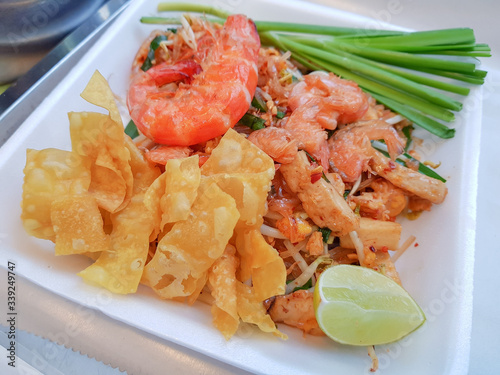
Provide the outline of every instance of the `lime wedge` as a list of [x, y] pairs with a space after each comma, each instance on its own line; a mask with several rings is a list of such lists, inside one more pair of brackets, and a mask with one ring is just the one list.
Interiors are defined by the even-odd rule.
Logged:
[[326, 269], [321, 275], [315, 287], [314, 296], [314, 305], [316, 318], [320, 327], [328, 337], [340, 343], [344, 344], [364, 346], [385, 344], [398, 340], [412, 332], [424, 323], [425, 316], [420, 307], [402, 287], [391, 279], [373, 270], [364, 267], [348, 265], [337, 265]]

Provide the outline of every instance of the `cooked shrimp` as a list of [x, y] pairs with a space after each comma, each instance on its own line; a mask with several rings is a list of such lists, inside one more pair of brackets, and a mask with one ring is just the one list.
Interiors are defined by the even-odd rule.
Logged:
[[296, 193], [302, 203], [304, 209], [314, 223], [320, 227], [328, 227], [337, 236], [343, 235], [357, 229], [359, 225], [359, 219], [350, 208], [344, 199], [334, 187], [333, 185], [322, 178], [316, 179], [311, 176], [315, 173], [306, 155], [303, 151], [299, 151], [292, 163], [281, 165], [280, 170], [283, 175], [286, 182], [292, 191]]
[[172, 146], [158, 145], [150, 149], [145, 151], [145, 155], [146, 159], [153, 163], [162, 165], [166, 165], [167, 161], [171, 159], [185, 158], [191, 155], [193, 151], [189, 147], [177, 146]]
[[172, 65], [165, 63], [159, 64], [147, 71], [147, 73], [154, 81], [158, 87], [174, 82], [182, 82], [188, 84], [192, 82], [193, 76], [200, 73], [202, 69], [200, 65], [192, 60], [182, 60]]
[[290, 163], [295, 157], [298, 151], [297, 142], [286, 129], [274, 127], [267, 127], [253, 132], [249, 135], [248, 140], [255, 144], [275, 161], [283, 164]]
[[303, 333], [319, 336], [323, 336], [324, 334], [320, 328], [316, 320], [313, 303], [313, 293], [306, 290], [299, 290], [287, 295], [276, 296], [269, 309], [268, 312], [274, 322], [278, 323], [282, 322], [288, 325], [299, 328], [305, 332]]
[[305, 76], [303, 81], [295, 85], [289, 97], [288, 103], [293, 112], [283, 126], [291, 132], [293, 137], [299, 141], [299, 147], [307, 151], [320, 161], [321, 165], [327, 170], [329, 154], [326, 129], [332, 130], [336, 128], [338, 124], [343, 124], [359, 120], [368, 110], [369, 102], [368, 98], [354, 82], [344, 80], [334, 75], [323, 72], [315, 72]]
[[330, 138], [328, 142], [330, 149], [330, 163], [334, 171], [340, 174], [342, 178], [345, 182], [354, 182], [358, 179], [362, 172], [368, 170], [368, 164], [371, 158], [373, 149], [369, 140], [376, 140], [383, 139], [387, 145], [390, 156], [394, 159], [404, 151], [404, 144], [402, 140], [395, 129], [384, 121], [376, 120], [370, 120], [349, 125], [339, 130]]
[[442, 203], [447, 195], [447, 186], [441, 181], [427, 176], [394, 162], [393, 161], [374, 149], [372, 149], [372, 156], [370, 160], [370, 165], [374, 172], [386, 179], [396, 186], [412, 193], [435, 204]]
[[289, 106], [294, 110], [310, 103], [309, 107], [318, 106], [317, 121], [323, 128], [333, 130], [339, 125], [355, 122], [362, 118], [368, 110], [369, 104], [369, 98], [358, 86], [355, 82], [345, 80], [331, 73], [317, 71], [309, 74], [305, 76], [303, 81], [295, 85], [289, 99]]
[[283, 128], [287, 130], [298, 143], [298, 147], [305, 150], [312, 155], [315, 159], [319, 161], [326, 171], [328, 166], [329, 151], [327, 141], [328, 137], [327, 133], [317, 121], [317, 116], [318, 112], [317, 107], [310, 107], [307, 104], [298, 108], [294, 111], [283, 125]]
[[193, 76], [191, 83], [180, 84], [174, 93], [162, 90], [156, 82], [162, 78], [153, 79], [152, 75], [160, 68], [154, 67], [146, 72], [140, 72], [133, 78], [128, 94], [127, 103], [132, 118], [140, 131], [155, 142], [172, 146], [188, 146], [203, 142], [223, 134], [239, 120], [248, 109], [257, 85], [257, 61], [260, 44], [260, 40], [253, 22], [242, 15], [233, 15], [228, 17], [223, 30], [205, 60], [201, 62], [202, 72]]
[[392, 220], [403, 211], [407, 203], [407, 199], [404, 191], [396, 187], [391, 183], [381, 178], [376, 178], [368, 187], [373, 191], [364, 191], [358, 196], [352, 196], [348, 199], [360, 207], [360, 214], [380, 220]]
[[290, 188], [287, 184], [283, 177], [282, 173], [278, 170], [272, 182], [272, 188], [270, 193], [268, 197], [268, 208], [270, 212], [275, 212], [279, 213], [283, 217], [290, 215], [301, 206], [301, 201], [297, 196]]

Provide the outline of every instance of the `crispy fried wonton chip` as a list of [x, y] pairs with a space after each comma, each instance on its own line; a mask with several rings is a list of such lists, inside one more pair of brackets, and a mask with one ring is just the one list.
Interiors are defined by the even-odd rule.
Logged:
[[67, 195], [55, 200], [52, 204], [51, 209], [51, 219], [56, 236], [55, 243], [55, 254], [59, 255], [78, 254], [88, 252], [95, 252], [108, 250], [109, 246], [109, 237], [104, 233], [103, 226], [103, 220], [94, 197], [87, 193], [78, 195]]
[[130, 157], [128, 150], [124, 146], [123, 128], [111, 120], [109, 116], [97, 113], [73, 113], [68, 114], [70, 122], [70, 128], [73, 150], [80, 155], [88, 158], [91, 162], [91, 183], [89, 190], [97, 199], [99, 206], [110, 212], [115, 212], [123, 208], [129, 202], [132, 192], [133, 178], [128, 161]]
[[[252, 288], [238, 282], [238, 312], [243, 321], [256, 324], [264, 331], [274, 333], [282, 337], [262, 305], [262, 301], [272, 296], [285, 293], [286, 269], [277, 251], [265, 241], [260, 232], [260, 227], [267, 209], [267, 197], [275, 171], [274, 162], [270, 157], [253, 144], [233, 130], [229, 130], [222, 138], [220, 142], [202, 168], [202, 174], [205, 178], [216, 182], [219, 187], [234, 198], [240, 215], [240, 220], [235, 230], [236, 236], [236, 246], [240, 260], [240, 265], [236, 274], [240, 281], [251, 281]], [[226, 320], [221, 320], [222, 313], [217, 303], [213, 309], [214, 323], [217, 327], [224, 327], [223, 334], [227, 337], [234, 332], [230, 328], [234, 328], [234, 322], [228, 318], [233, 316], [224, 311]]]
[[266, 172], [272, 180], [274, 173], [274, 162], [269, 156], [248, 140], [233, 129], [229, 129], [221, 139], [218, 145], [212, 152], [210, 157], [202, 167], [202, 174], [206, 176], [221, 173], [240, 173], [244, 174]]
[[242, 225], [249, 226], [260, 226], [262, 223], [262, 218], [266, 211], [266, 202], [271, 183], [271, 179], [263, 173], [255, 174], [248, 174], [235, 173], [231, 174], [220, 174], [212, 175], [208, 177], [215, 182], [224, 191], [230, 195], [235, 199], [240, 215], [240, 221]]
[[96, 70], [90, 80], [83, 92], [81, 93], [81, 97], [90, 103], [105, 109], [109, 111], [109, 116], [113, 122], [121, 125], [123, 133], [123, 125], [119, 111], [113, 94], [106, 79]]
[[168, 161], [165, 167], [165, 173], [168, 177], [165, 183], [165, 188], [166, 194], [162, 197], [161, 204], [163, 213], [162, 218], [162, 227], [167, 223], [171, 223], [187, 219], [192, 205], [196, 197], [201, 178], [201, 174], [199, 166], [199, 159], [198, 154], [184, 159], [172, 159]]
[[165, 224], [187, 219], [189, 215], [191, 207], [197, 195], [198, 188], [200, 183], [201, 175], [198, 163], [198, 154], [190, 157], [181, 159], [172, 159], [168, 161], [165, 167], [165, 172], [151, 185], [146, 194], [146, 198], [145, 202], [147, 207], [160, 223], [160, 230], [164, 229]]
[[213, 324], [224, 336], [227, 339], [231, 338], [237, 330], [239, 325], [239, 320], [237, 302], [236, 271], [239, 263], [234, 246], [228, 244], [222, 256], [216, 260], [209, 272], [208, 278], [212, 296], [214, 300], [211, 310], [213, 318]]
[[78, 274], [88, 282], [98, 284], [115, 293], [125, 294], [135, 292], [141, 279], [150, 246], [149, 241], [150, 234], [155, 230], [156, 222], [144, 204], [144, 198], [147, 189], [160, 174], [159, 170], [147, 161], [128, 137], [124, 142], [131, 155], [130, 165], [134, 176], [133, 195], [128, 205], [122, 210], [109, 216], [113, 227], [110, 237], [112, 245], [102, 253], [95, 263]]
[[274, 322], [268, 314], [262, 302], [256, 296], [251, 287], [240, 282], [237, 282], [236, 287], [237, 287], [238, 303], [238, 314], [244, 322], [255, 324], [264, 332], [269, 332], [283, 339], [287, 339], [287, 336], [278, 330]]
[[267, 209], [267, 197], [275, 171], [274, 162], [270, 157], [245, 138], [231, 129], [222, 138], [220, 142], [202, 168], [202, 174], [207, 178], [215, 181], [220, 188], [235, 199], [240, 215], [240, 221], [235, 229], [236, 237], [236, 246], [240, 260], [240, 266], [236, 274], [241, 281], [251, 281], [252, 287], [247, 291], [246, 308], [248, 311], [252, 302], [254, 311], [261, 311], [262, 301], [272, 296], [284, 293], [286, 280], [286, 269], [277, 251], [265, 241], [260, 232], [260, 227], [263, 221], [263, 216]]
[[[207, 282], [208, 278], [208, 272], [205, 272], [197, 281], [197, 283], [196, 287], [191, 295], [190, 295], [186, 298], [186, 302], [190, 305], [192, 305], [198, 298], [205, 286]], [[183, 302], [182, 301], [182, 297], [179, 297], [179, 301]]]
[[51, 208], [53, 201], [69, 194], [85, 194], [90, 184], [90, 163], [83, 158], [70, 152], [57, 149], [45, 149], [40, 151], [27, 149], [26, 164], [24, 171], [22, 210], [21, 218], [26, 232], [34, 237], [56, 241], [51, 218]]
[[163, 298], [171, 298], [189, 296], [197, 289], [198, 281], [222, 254], [232, 234], [239, 217], [234, 199], [223, 191], [214, 183], [202, 181], [197, 196], [187, 220], [177, 222], [167, 234], [159, 242], [154, 257], [145, 267], [143, 279], [150, 286]]
[[236, 201], [240, 216], [240, 220], [246, 225], [261, 225], [262, 217], [266, 210], [266, 203], [267, 197], [275, 171], [273, 160], [245, 137], [230, 129], [222, 138], [219, 144], [212, 152], [211, 156], [202, 167], [202, 175], [208, 176], [216, 182], [222, 190], [231, 195]]
[[69, 113], [71, 139], [73, 151], [91, 161], [91, 183], [89, 190], [95, 197], [98, 202], [99, 206], [110, 212], [116, 212], [124, 208], [132, 196], [133, 178], [129, 163], [130, 155], [129, 151], [125, 146], [123, 126], [111, 89], [100, 73], [96, 71], [82, 94], [83, 98], [89, 102], [108, 110], [110, 115], [89, 112]]
[[247, 230], [238, 230], [236, 239], [237, 247], [240, 254], [242, 264], [240, 268], [240, 279], [247, 280], [251, 277], [254, 295], [257, 300], [262, 301], [273, 296], [284, 294], [286, 281], [286, 268], [277, 250], [267, 243], [263, 237], [259, 229], [251, 229]]

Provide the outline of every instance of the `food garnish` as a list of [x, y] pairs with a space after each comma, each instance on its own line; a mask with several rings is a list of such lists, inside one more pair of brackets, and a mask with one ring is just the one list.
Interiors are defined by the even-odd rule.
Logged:
[[329, 337], [338, 342], [351, 345], [368, 346], [386, 344], [400, 339], [421, 326], [425, 321], [424, 314], [418, 305], [404, 289], [394, 281], [373, 270], [361, 267], [349, 265], [338, 265], [329, 268], [322, 273], [314, 289], [314, 304], [316, 317], [321, 328]]

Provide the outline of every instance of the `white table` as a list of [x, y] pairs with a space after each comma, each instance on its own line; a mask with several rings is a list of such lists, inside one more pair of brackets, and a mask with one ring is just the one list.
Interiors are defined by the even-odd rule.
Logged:
[[[476, 250], [474, 276], [474, 307], [471, 342], [470, 373], [483, 375], [498, 373], [497, 353], [500, 346], [500, 304], [496, 298], [500, 277], [498, 266], [500, 262], [499, 228], [500, 222], [497, 218], [500, 206], [496, 193], [491, 190], [500, 186], [499, 152], [500, 130], [497, 112], [500, 102], [500, 57], [495, 56], [485, 61], [484, 67], [489, 73], [484, 91], [482, 134], [479, 174]], [[94, 313], [93, 318], [75, 334], [74, 328], [58, 324], [57, 314], [82, 314], [83, 310], [78, 306], [23, 280], [18, 280], [18, 308], [24, 315], [17, 328], [30, 330], [44, 324], [45, 332], [52, 332], [52, 338], [69, 346], [76, 344], [85, 346], [102, 339], [98, 334], [103, 326], [110, 332], [109, 343], [126, 336], [134, 339], [134, 348], [115, 360], [131, 372], [140, 373], [141, 363], [147, 361], [158, 369], [158, 373], [207, 374], [219, 374], [242, 373], [234, 368], [118, 323], [99, 313]], [[495, 52], [500, 51], [500, 26], [497, 18], [500, 13], [500, 3], [495, 0], [480, 0], [475, 2], [463, 0], [349, 0], [311, 0], [315, 2], [354, 12], [383, 21], [415, 29], [432, 29], [449, 27], [468, 26], [474, 28], [478, 41], [488, 43]], [[17, 336], [18, 354], [22, 359], [16, 371], [6, 365], [6, 351], [0, 351], [0, 373], [5, 374], [120, 374], [119, 370], [30, 334], [20, 331]], [[8, 347], [4, 326], [0, 335], [0, 345]], [[31, 297], [41, 295], [43, 299], [37, 298], [38, 306], [33, 306]], [[1, 269], [0, 276], [5, 281], [5, 271]]]

